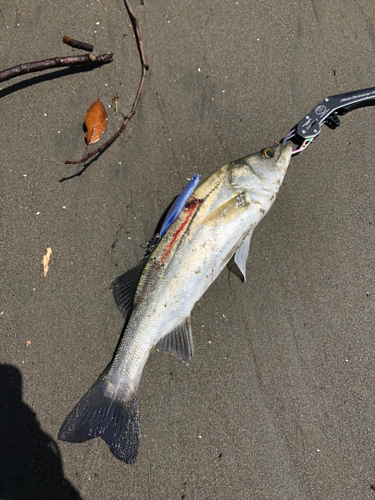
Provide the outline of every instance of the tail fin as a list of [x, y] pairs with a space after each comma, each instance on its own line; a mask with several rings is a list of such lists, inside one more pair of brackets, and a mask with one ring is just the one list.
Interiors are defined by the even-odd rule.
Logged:
[[118, 400], [115, 395], [107, 396], [105, 390], [107, 381], [102, 374], [92, 388], [84, 395], [65, 420], [58, 434], [58, 439], [69, 442], [80, 443], [100, 436], [107, 444], [111, 452], [119, 459], [129, 464], [133, 464], [137, 457], [140, 441], [139, 399], [138, 392], [126, 400]]

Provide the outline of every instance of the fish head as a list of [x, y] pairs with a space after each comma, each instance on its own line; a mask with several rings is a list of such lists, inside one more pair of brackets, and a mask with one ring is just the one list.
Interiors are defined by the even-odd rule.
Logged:
[[248, 191], [260, 189], [273, 190], [280, 186], [290, 162], [293, 146], [289, 142], [284, 145], [281, 143], [261, 150], [234, 162], [230, 166], [230, 185], [238, 192]]

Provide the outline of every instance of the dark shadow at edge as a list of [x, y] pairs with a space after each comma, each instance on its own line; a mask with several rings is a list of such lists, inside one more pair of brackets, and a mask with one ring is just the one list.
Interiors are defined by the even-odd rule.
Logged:
[[22, 377], [20, 372], [16, 367], [1, 363], [0, 368], [0, 500], [81, 500], [80, 495], [64, 476], [60, 452], [56, 443], [49, 435], [42, 431], [35, 414], [22, 400]]

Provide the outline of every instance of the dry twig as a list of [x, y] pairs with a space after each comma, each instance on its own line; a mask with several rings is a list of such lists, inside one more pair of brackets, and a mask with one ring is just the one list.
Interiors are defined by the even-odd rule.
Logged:
[[93, 49], [93, 45], [78, 41], [66, 36], [63, 36], [63, 43], [64, 43], [73, 47], [79, 49], [85, 50], [89, 52], [92, 52]]
[[71, 161], [64, 161], [65, 164], [75, 164], [84, 163], [94, 156], [101, 154], [105, 150], [120, 136], [130, 119], [135, 113], [143, 87], [148, 66], [146, 63], [143, 48], [138, 22], [129, 4], [128, 0], [124, 0], [125, 6], [128, 12], [132, 25], [136, 40], [142, 68], [142, 73], [140, 82], [136, 96], [130, 113], [124, 117], [124, 121], [118, 131], [104, 144], [81, 160]]
[[98, 56], [91, 54], [79, 55], [77, 56], [61, 57], [28, 63], [23, 64], [4, 70], [0, 72], [0, 82], [6, 81], [18, 76], [34, 72], [45, 71], [43, 70], [59, 67], [73, 66], [77, 65], [90, 64], [100, 65], [113, 61], [113, 53], [109, 52]]

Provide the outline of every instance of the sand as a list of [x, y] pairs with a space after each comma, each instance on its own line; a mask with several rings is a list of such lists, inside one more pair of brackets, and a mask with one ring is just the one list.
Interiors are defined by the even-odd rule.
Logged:
[[[1, 222], [0, 359], [0, 500], [19, 499], [255, 500], [375, 499], [375, 476], [375, 284], [375, 173], [374, 156], [375, 108], [369, 107], [345, 115], [337, 131], [323, 127], [321, 135], [305, 152], [293, 158], [276, 203], [253, 235], [245, 285], [225, 269], [191, 313], [196, 354], [187, 368], [175, 357], [154, 351], [150, 356], [141, 383], [142, 444], [136, 465], [128, 466], [114, 458], [100, 438], [81, 445], [57, 441], [58, 430], [66, 415], [110, 361], [124, 324], [109, 290], [112, 280], [142, 259], [145, 247], [164, 209], [196, 172], [203, 178], [227, 162], [267, 146], [284, 136], [300, 119], [327, 96], [375, 85], [375, 11], [372, 1], [224, 1], [130, 1], [139, 23], [149, 70], [137, 112], [120, 138], [80, 175], [60, 183], [82, 169], [62, 163], [85, 156], [83, 121], [86, 110], [98, 97], [107, 109], [110, 124], [100, 144], [119, 128], [123, 118], [114, 112], [113, 96], [118, 95], [120, 111], [129, 113], [142, 72], [130, 22], [122, 1], [58, 2], [15, 0], [0, 2], [0, 69], [35, 60], [83, 53], [62, 43], [63, 34], [94, 44], [94, 54], [114, 52], [114, 63], [95, 69], [64, 69], [23, 76], [0, 84]], [[47, 248], [52, 249], [47, 275], [44, 279], [42, 260]]]

